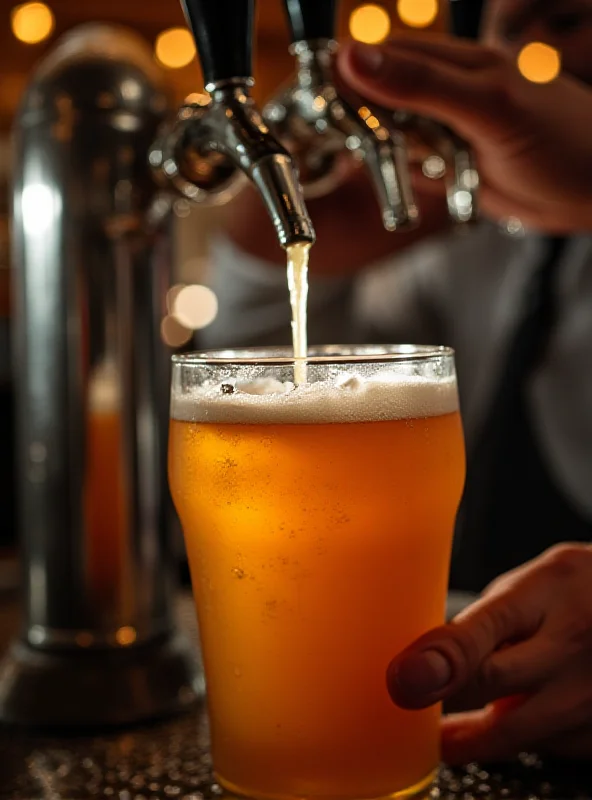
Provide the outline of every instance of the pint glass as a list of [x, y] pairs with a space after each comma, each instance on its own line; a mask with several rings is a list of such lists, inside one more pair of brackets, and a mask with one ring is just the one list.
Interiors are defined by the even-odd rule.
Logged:
[[294, 359], [288, 350], [229, 351], [174, 357], [169, 462], [170, 485], [185, 534], [202, 644], [215, 771], [219, 782], [230, 791], [255, 798], [329, 798], [333, 800], [424, 797], [439, 762], [439, 706], [412, 712], [395, 707], [388, 696], [385, 674], [392, 657], [429, 629], [443, 623], [453, 525], [464, 481], [464, 448], [452, 351], [444, 348], [403, 347], [314, 348], [306, 362], [307, 382], [294, 386]]

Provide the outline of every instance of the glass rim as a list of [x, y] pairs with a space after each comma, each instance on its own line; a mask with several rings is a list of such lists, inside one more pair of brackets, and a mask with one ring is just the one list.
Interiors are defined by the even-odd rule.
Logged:
[[217, 349], [172, 355], [173, 366], [190, 367], [219, 366], [289, 366], [299, 362], [311, 365], [392, 363], [426, 362], [444, 357], [450, 358], [454, 357], [454, 349], [446, 346], [416, 345], [403, 344], [399, 345], [328, 345], [309, 348], [309, 355], [305, 358], [297, 358], [292, 354], [290, 346]]

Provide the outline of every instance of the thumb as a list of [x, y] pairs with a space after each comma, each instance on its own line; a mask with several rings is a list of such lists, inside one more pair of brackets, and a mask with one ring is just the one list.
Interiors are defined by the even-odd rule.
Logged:
[[497, 669], [495, 660], [489, 658], [497, 649], [508, 642], [522, 640], [532, 635], [540, 627], [542, 612], [540, 604], [525, 602], [524, 593], [519, 586], [509, 592], [483, 597], [449, 624], [433, 630], [418, 640], [394, 659], [389, 666], [387, 674], [388, 689], [394, 702], [401, 707], [412, 709], [423, 708], [452, 697], [464, 688], [476, 682], [482, 683], [488, 692], [503, 693], [506, 688], [501, 682], [506, 681], [505, 672]]

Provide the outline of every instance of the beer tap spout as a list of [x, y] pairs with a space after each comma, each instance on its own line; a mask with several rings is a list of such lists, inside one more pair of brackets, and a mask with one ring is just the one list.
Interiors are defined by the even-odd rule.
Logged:
[[296, 58], [296, 77], [290, 88], [264, 107], [264, 116], [278, 137], [291, 151], [299, 153], [300, 172], [310, 196], [332, 190], [341, 177], [339, 162], [345, 153], [367, 167], [380, 206], [384, 225], [390, 231], [412, 226], [419, 215], [414, 201], [407, 161], [406, 145], [403, 135], [394, 129], [392, 117], [376, 109], [372, 110], [355, 99], [346, 99], [336, 87], [333, 71], [334, 55], [337, 45], [334, 39], [336, 0], [284, 0], [292, 35], [292, 52]]
[[208, 99], [182, 108], [174, 125], [153, 148], [150, 157], [152, 165], [181, 190], [184, 195], [198, 202], [229, 190], [241, 174], [251, 180], [259, 190], [276, 230], [279, 243], [285, 248], [297, 242], [315, 242], [314, 230], [306, 208], [294, 161], [271, 133], [249, 91], [254, 82], [251, 73], [254, 0], [183, 0], [186, 14], [195, 37], [203, 68]]

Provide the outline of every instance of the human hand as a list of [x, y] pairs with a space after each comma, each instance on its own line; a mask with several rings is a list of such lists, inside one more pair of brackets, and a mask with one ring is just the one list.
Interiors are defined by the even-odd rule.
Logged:
[[422, 708], [452, 698], [465, 708], [475, 709], [443, 717], [442, 730], [443, 759], [448, 763], [491, 762], [515, 757], [520, 751], [532, 751], [564, 757], [592, 758], [592, 545], [558, 545], [531, 562], [499, 578], [487, 589], [482, 598], [456, 617], [452, 623], [429, 632], [393, 660], [388, 671], [388, 688], [395, 703], [404, 708]]
[[471, 143], [477, 157], [482, 181], [481, 205], [488, 214], [498, 218], [516, 215], [526, 224], [559, 234], [592, 228], [592, 146], [589, 133], [592, 128], [592, 91], [573, 79], [563, 76], [548, 84], [534, 84], [521, 76], [513, 59], [498, 50], [444, 36], [412, 37], [407, 35], [378, 46], [350, 43], [341, 50], [338, 63], [342, 78], [358, 93], [386, 108], [401, 108], [434, 118], [451, 127]]

